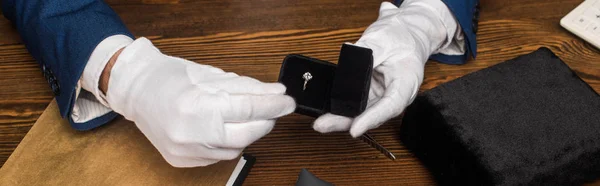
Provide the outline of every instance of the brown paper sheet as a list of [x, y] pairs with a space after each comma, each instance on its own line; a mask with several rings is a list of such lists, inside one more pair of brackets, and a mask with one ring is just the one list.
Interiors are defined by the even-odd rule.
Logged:
[[0, 185], [225, 185], [238, 160], [224, 161], [207, 167], [189, 168], [175, 168], [169, 165], [133, 123], [123, 119], [119, 119], [105, 126], [90, 131], [82, 132], [73, 130], [65, 119], [60, 118], [57, 104], [54, 100], [40, 117], [4, 165], [0, 170]]

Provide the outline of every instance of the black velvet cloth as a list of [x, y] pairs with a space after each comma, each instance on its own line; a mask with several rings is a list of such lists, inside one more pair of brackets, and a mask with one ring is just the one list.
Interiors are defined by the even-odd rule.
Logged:
[[577, 185], [600, 178], [600, 96], [587, 84], [578, 77], [569, 67], [547, 48], [542, 48], [534, 52], [470, 74], [427, 91], [417, 97], [413, 104], [407, 108], [400, 131], [400, 138], [404, 145], [414, 153], [430, 171], [439, 184], [444, 185]]
[[[354, 117], [360, 114], [365, 110], [368, 99], [373, 61], [371, 49], [350, 45], [343, 44], [337, 65], [329, 62], [296, 54], [291, 54], [286, 57], [283, 62], [280, 71], [279, 81], [287, 87], [286, 94], [294, 98], [297, 104], [296, 113], [314, 117], [317, 117], [328, 112], [343, 116]], [[304, 82], [303, 76], [307, 71], [312, 75], [312, 79], [308, 82], [305, 90], [303, 90]]]

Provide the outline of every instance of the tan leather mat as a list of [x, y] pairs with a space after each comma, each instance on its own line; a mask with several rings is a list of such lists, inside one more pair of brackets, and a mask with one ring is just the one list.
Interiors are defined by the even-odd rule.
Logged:
[[225, 185], [238, 160], [224, 161], [207, 167], [191, 168], [177, 168], [171, 167], [132, 122], [120, 118], [109, 124], [91, 131], [82, 132], [73, 130], [65, 119], [60, 118], [57, 104], [53, 100], [17, 148], [0, 170], [0, 185]]

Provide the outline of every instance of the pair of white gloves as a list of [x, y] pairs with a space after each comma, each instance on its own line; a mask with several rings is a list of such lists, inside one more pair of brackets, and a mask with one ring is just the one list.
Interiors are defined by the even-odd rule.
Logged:
[[[201, 65], [184, 59], [163, 55], [147, 38], [140, 38], [124, 48], [111, 71], [106, 101], [114, 111], [133, 121], [170, 164], [176, 167], [192, 167], [212, 164], [222, 160], [235, 159], [244, 148], [270, 132], [278, 118], [293, 112], [296, 106], [293, 98], [285, 95], [285, 87], [278, 83], [264, 83], [252, 78], [226, 72], [213, 66]], [[388, 2], [382, 3], [378, 20], [367, 29], [356, 45], [372, 49], [374, 57], [374, 69], [367, 110], [357, 118], [349, 118], [328, 114], [319, 117], [314, 124], [314, 129], [320, 132], [349, 131], [352, 136], [356, 137], [394, 117], [398, 116], [408, 104], [412, 102], [422, 81], [424, 65], [430, 55], [449, 45], [458, 31], [457, 23], [445, 5], [439, 0], [408, 0], [399, 8]]]

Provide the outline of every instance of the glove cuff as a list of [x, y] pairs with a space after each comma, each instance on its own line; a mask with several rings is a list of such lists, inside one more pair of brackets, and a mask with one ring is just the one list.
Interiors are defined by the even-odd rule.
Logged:
[[123, 115], [129, 120], [136, 121], [131, 116], [136, 98], [142, 95], [144, 91], [138, 91], [140, 86], [148, 76], [152, 76], [152, 68], [160, 68], [160, 64], [156, 64], [156, 62], [160, 62], [164, 56], [148, 39], [141, 37], [134, 41], [128, 46], [124, 48], [113, 67], [109, 79], [109, 84], [106, 96], [106, 100], [112, 109], [116, 112]]
[[[428, 55], [434, 54], [447, 47], [452, 43], [460, 30], [457, 20], [444, 2], [437, 0], [406, 0], [399, 9], [400, 9], [400, 13], [396, 15], [398, 19], [414, 28], [408, 29], [412, 32], [422, 32], [420, 33], [415, 33], [414, 35], [425, 44], [429, 44], [429, 46], [425, 48], [428, 49]], [[415, 15], [423, 18], [416, 18], [413, 16], [405, 16], [412, 13]]]
[[86, 90], [92, 93], [101, 104], [107, 107], [109, 107], [108, 103], [106, 102], [104, 93], [99, 89], [99, 84], [101, 75], [103, 71], [110, 59], [117, 51], [133, 42], [133, 41], [130, 37], [123, 35], [115, 35], [107, 38], [100, 42], [97, 46], [92, 53], [88, 62], [85, 68], [81, 78], [81, 87]]

